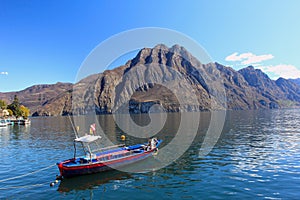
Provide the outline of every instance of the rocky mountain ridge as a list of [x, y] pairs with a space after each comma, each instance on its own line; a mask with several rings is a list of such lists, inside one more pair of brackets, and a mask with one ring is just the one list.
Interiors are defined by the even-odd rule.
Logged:
[[295, 78], [297, 79], [287, 79], [289, 80], [300, 86], [300, 78]]
[[17, 94], [21, 102], [30, 108], [34, 116], [48, 115], [85, 114], [93, 113], [100, 114], [106, 114], [120, 112], [138, 113], [153, 112], [158, 112], [162, 109], [168, 112], [189, 111], [197, 111], [227, 109], [239, 110], [248, 109], [271, 109], [300, 106], [300, 86], [293, 81], [281, 78], [275, 81], [270, 79], [267, 75], [260, 70], [250, 66], [238, 71], [217, 63], [202, 64], [182, 46], [176, 45], [170, 48], [162, 44], [151, 48], [143, 48], [136, 56], [124, 65], [112, 70], [107, 70], [102, 73], [92, 75], [74, 84], [66, 83], [59, 83], [52, 85], [45, 85], [33, 86], [22, 91], [14, 93], [0, 93], [0, 99], [8, 100]]
[[8, 103], [12, 102], [15, 95], [17, 95], [21, 104], [22, 104], [30, 109], [32, 113], [39, 109], [39, 108], [44, 106], [48, 104], [53, 99], [60, 95], [65, 94], [72, 91], [73, 85], [72, 83], [65, 83], [59, 82], [55, 84], [46, 84], [34, 85], [25, 89], [20, 91], [0, 93], [0, 99], [4, 100]]

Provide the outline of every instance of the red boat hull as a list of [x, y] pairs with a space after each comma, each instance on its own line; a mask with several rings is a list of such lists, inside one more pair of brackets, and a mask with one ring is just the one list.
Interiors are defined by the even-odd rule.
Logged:
[[[101, 160], [100, 157], [97, 157], [97, 160], [93, 160], [93, 162], [86, 163], [82, 164], [78, 164], [78, 158], [76, 159], [71, 159], [63, 161], [64, 162], [57, 163], [60, 173], [61, 177], [66, 178], [83, 175], [97, 173], [110, 170], [119, 168], [123, 166], [131, 164], [142, 160], [145, 159], [150, 156], [154, 154], [153, 153], [157, 151], [157, 148], [156, 148], [149, 151], [142, 151], [130, 154], [130, 155], [125, 156], [121, 156], [117, 159], [113, 159]], [[110, 154], [104, 154], [106, 155], [101, 157], [105, 157], [110, 158]], [[77, 164], [73, 164], [71, 163], [76, 163], [77, 161]]]

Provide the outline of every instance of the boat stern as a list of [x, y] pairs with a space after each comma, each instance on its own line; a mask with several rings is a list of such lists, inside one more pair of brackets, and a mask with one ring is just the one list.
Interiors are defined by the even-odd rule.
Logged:
[[57, 163], [56, 163], [58, 167], [60, 174], [61, 178], [63, 175], [63, 162], [59, 162]]

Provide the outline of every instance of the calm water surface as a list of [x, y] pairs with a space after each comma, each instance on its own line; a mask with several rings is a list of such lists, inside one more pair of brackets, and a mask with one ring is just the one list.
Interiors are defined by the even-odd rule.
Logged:
[[[151, 158], [141, 163], [135, 164], [142, 169], [148, 169], [143, 173], [130, 173], [114, 171], [64, 180], [53, 187], [48, 184], [54, 180], [58, 170], [55, 163], [73, 156], [73, 141], [74, 137], [68, 117], [32, 118], [31, 126], [12, 126], [5, 128], [0, 128], [0, 153], [1, 157], [0, 172], [0, 199], [122, 199], [147, 199], [151, 198], [168, 199], [300, 199], [300, 110], [268, 110], [264, 111], [231, 111], [227, 113], [226, 122], [222, 133], [218, 141], [210, 153], [205, 156], [199, 157], [199, 151], [210, 120], [210, 113], [202, 113], [198, 133], [192, 145], [179, 159], [167, 167], [153, 171], [155, 159]], [[99, 116], [99, 121], [103, 128], [105, 133], [111, 141], [118, 143], [122, 132], [113, 122], [112, 116]], [[166, 146], [172, 139], [180, 122], [178, 114], [170, 114], [162, 132], [157, 136], [163, 139]], [[136, 121], [141, 124], [150, 122], [146, 115], [136, 117]], [[131, 137], [127, 137], [127, 143], [143, 142], [144, 140]], [[21, 176], [29, 173], [33, 173], [28, 176]]]

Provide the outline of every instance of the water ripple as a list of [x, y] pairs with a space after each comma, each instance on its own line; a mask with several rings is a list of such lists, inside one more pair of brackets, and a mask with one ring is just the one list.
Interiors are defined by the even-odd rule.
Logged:
[[[43, 184], [51, 181], [58, 172], [55, 167], [32, 176], [0, 183], [0, 189], [4, 187], [14, 187], [14, 189], [0, 190], [0, 198], [21, 199], [97, 199], [101, 198], [105, 199], [149, 199], [155, 197], [163, 199], [268, 199], [299, 199], [300, 183], [300, 110], [272, 110], [270, 111], [234, 111], [228, 113], [224, 130], [217, 143], [209, 154], [199, 158], [198, 153], [206, 129], [204, 124], [191, 148], [179, 159], [170, 165], [157, 171], [133, 174], [114, 172], [76, 178], [69, 181], [63, 181], [56, 189]], [[58, 161], [72, 156], [72, 130], [66, 118], [34, 118], [30, 127], [23, 127], [19, 126], [0, 129], [0, 153], [2, 157], [2, 162], [0, 170], [0, 179], [21, 175], [50, 165]], [[117, 128], [110, 124], [111, 131], [107, 133], [110, 138], [116, 138], [116, 132], [120, 132]], [[172, 139], [172, 134], [165, 131], [165, 138]], [[150, 160], [141, 164], [147, 168], [152, 161]], [[166, 130], [172, 130], [171, 124]], [[29, 186], [23, 188], [24, 184]], [[21, 164], [15, 165], [16, 162]]]

